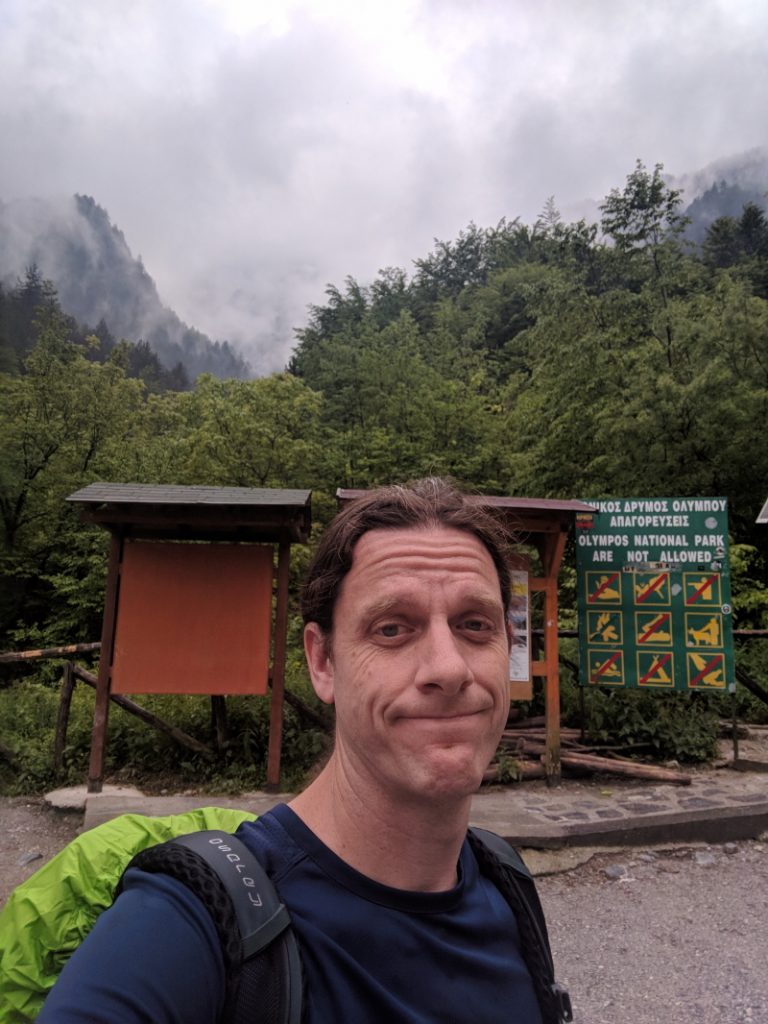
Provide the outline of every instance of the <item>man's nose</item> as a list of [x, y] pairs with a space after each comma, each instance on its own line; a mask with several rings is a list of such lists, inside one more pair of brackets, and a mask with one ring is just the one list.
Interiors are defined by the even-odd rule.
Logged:
[[431, 689], [439, 689], [449, 695], [457, 693], [471, 681], [472, 673], [461, 646], [461, 642], [447, 622], [441, 623], [431, 623], [423, 639], [420, 664], [416, 679], [418, 685]]

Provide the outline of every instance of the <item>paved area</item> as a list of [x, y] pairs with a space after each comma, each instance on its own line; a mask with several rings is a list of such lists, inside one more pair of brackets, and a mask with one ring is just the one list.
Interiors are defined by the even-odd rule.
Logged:
[[547, 849], [571, 846], [616, 846], [695, 841], [716, 842], [755, 837], [768, 829], [768, 774], [742, 772], [723, 769], [692, 773], [692, 783], [686, 786], [606, 779], [570, 780], [555, 788], [547, 788], [544, 783], [528, 783], [503, 791], [482, 792], [473, 801], [473, 823], [486, 826], [501, 834], [516, 846]]
[[[473, 798], [471, 820], [474, 825], [494, 830], [519, 847], [547, 849], [570, 847], [620, 846], [699, 841], [714, 843], [756, 837], [768, 830], [768, 773], [744, 772], [725, 767], [692, 773], [690, 786], [629, 781], [604, 777], [585, 780], [565, 780], [557, 788], [548, 788], [543, 781], [528, 781], [518, 785], [484, 789]], [[290, 798], [290, 794], [247, 793], [234, 797], [200, 794], [148, 796], [137, 790], [106, 787], [101, 794], [86, 794], [84, 786], [49, 794], [47, 799], [56, 806], [83, 807], [86, 830], [125, 812], [155, 815], [171, 814], [201, 806], [228, 806], [263, 813], [276, 803]]]

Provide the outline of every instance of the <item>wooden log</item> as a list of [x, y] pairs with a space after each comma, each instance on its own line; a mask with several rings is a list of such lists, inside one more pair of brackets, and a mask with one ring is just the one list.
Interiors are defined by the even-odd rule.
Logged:
[[690, 785], [692, 780], [690, 775], [657, 766], [600, 757], [596, 755], [575, 753], [569, 751], [561, 756], [563, 764], [579, 768], [585, 768], [593, 771], [624, 775], [633, 778], [647, 779], [660, 782], [668, 782], [683, 785]]
[[[691, 776], [655, 765], [649, 765], [618, 756], [602, 757], [583, 750], [576, 750], [572, 748], [565, 748], [561, 755], [561, 760], [564, 765], [582, 771], [601, 772], [617, 774], [663, 782], [669, 782], [684, 785], [691, 784]], [[534, 740], [525, 740], [517, 756], [539, 759], [545, 753], [545, 743]]]
[[308, 705], [303, 700], [286, 688], [284, 692], [285, 701], [298, 713], [322, 731], [330, 735], [333, 731], [333, 726], [322, 718], [323, 717]]
[[15, 663], [38, 659], [68, 657], [73, 654], [94, 653], [98, 652], [101, 646], [100, 642], [76, 644], [66, 646], [16, 652], [8, 652], [0, 653], [0, 664]]
[[[180, 744], [208, 758], [214, 758], [214, 752], [204, 744], [177, 728], [171, 725], [126, 697], [110, 693], [109, 699], [124, 710], [134, 715], [154, 728], [168, 735]], [[96, 689], [98, 677], [79, 666], [75, 665], [73, 671], [77, 678]]]
[[[508, 738], [513, 739], [521, 736], [541, 738], [544, 742], [546, 738], [546, 731], [542, 728], [531, 728], [525, 729], [522, 728], [518, 729], [506, 729], [502, 734], [502, 739]], [[565, 738], [571, 740], [579, 740], [581, 736], [581, 730], [573, 728], [565, 728], [560, 731], [561, 739]]]
[[518, 749], [527, 756], [533, 756], [537, 757], [543, 754], [546, 749], [546, 745], [544, 741], [536, 738], [526, 738], [519, 741]]
[[[530, 733], [530, 735], [547, 736], [547, 731], [543, 726], [537, 725], [529, 725], [522, 724], [508, 726], [501, 735], [506, 736], [518, 736], [522, 733]], [[560, 730], [560, 735], [569, 736], [581, 736], [583, 730], [579, 729], [573, 729], [567, 726], [563, 726]]]

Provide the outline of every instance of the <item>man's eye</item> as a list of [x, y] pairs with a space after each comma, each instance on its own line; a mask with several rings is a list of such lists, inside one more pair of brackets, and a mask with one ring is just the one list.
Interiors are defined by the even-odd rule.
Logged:
[[479, 619], [466, 619], [461, 623], [462, 628], [471, 632], [479, 632], [486, 631], [492, 628], [487, 620]]
[[386, 624], [379, 626], [377, 630], [381, 635], [388, 638], [392, 638], [400, 635], [401, 629], [401, 625], [394, 623], [386, 623]]

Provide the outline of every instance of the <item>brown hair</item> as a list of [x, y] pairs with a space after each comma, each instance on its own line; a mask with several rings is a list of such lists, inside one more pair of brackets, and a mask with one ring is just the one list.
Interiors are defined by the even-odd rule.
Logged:
[[460, 530], [474, 535], [489, 552], [497, 571], [504, 609], [508, 610], [510, 594], [510, 576], [505, 554], [508, 543], [506, 532], [497, 519], [479, 503], [479, 499], [464, 494], [448, 481], [437, 477], [428, 477], [409, 484], [381, 487], [353, 500], [342, 509], [323, 534], [307, 574], [301, 598], [301, 611], [305, 623], [316, 622], [327, 636], [332, 633], [334, 609], [344, 577], [351, 569], [355, 544], [369, 530], [442, 527]]

